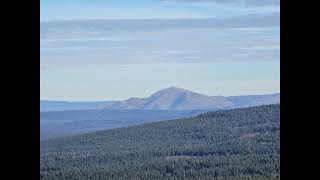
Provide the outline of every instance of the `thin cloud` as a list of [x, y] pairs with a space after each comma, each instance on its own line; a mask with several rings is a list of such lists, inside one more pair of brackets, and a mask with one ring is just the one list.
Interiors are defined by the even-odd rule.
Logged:
[[160, 1], [167, 2], [178, 1], [182, 2], [199, 3], [206, 3], [211, 2], [225, 4], [230, 4], [244, 6], [261, 6], [276, 5], [280, 5], [280, 0], [158, 0]]

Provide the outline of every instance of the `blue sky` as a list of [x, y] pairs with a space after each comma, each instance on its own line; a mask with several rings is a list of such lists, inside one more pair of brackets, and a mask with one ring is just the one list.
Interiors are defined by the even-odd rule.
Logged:
[[280, 74], [279, 69], [279, 63], [273, 61], [255, 62], [225, 62], [170, 64], [172, 63], [142, 64], [127, 64], [119, 65], [113, 64], [98, 66], [66, 68], [61, 68], [55, 69], [49, 72], [40, 72], [47, 78], [41, 85], [45, 88], [41, 95], [43, 99], [58, 100], [119, 100], [131, 97], [145, 97], [163, 88], [174, 86], [185, 88], [197, 92], [209, 95], [237, 95], [264, 94], [275, 93], [279, 92], [280, 86], [279, 78]]
[[[236, 3], [232, 4], [228, 3], [217, 3], [214, 1], [207, 1], [195, 2], [169, 0], [170, 1], [152, 0], [74, 0], [41, 0], [41, 21], [61, 20], [80, 19], [135, 19], [158, 18], [174, 19], [179, 18], [207, 18], [211, 17], [220, 18], [250, 14], [261, 13], [267, 14], [268, 13], [280, 11], [278, 4], [273, 5], [268, 3], [262, 6], [252, 6], [253, 2], [259, 2], [259, 0], [252, 0], [244, 6], [241, 2], [247, 0], [235, 0]], [[271, 2], [277, 0], [268, 0]]]
[[[176, 86], [209, 95], [239, 95], [276, 93], [280, 91], [280, 28], [278, 22], [279, 6], [268, 3], [262, 5], [254, 0], [250, 0], [251, 4], [244, 6], [237, 4], [216, 3], [217, 0], [201, 2], [143, 0], [139, 1], [127, 0], [121, 1], [107, 0], [41, 0], [40, 68], [41, 76], [40, 84], [41, 100], [50, 100], [86, 101], [107, 100], [120, 100], [132, 97], [145, 97], [158, 90], [172, 86]], [[185, 21], [186, 25], [178, 20], [177, 24], [167, 21], [152, 23], [143, 19], [155, 19], [199, 19], [195, 21]], [[199, 23], [202, 19], [219, 18], [223, 23], [216, 25], [217, 21], [207, 21]], [[114, 21], [94, 21], [89, 19], [119, 19]], [[124, 21], [120, 19], [141, 19], [137, 21]], [[62, 22], [58, 20], [71, 20], [66, 22]], [[88, 21], [74, 21], [72, 20], [90, 20]]]

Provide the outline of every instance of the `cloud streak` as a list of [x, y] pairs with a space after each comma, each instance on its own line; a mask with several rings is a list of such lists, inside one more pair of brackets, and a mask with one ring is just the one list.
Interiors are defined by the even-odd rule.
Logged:
[[280, 4], [280, 0], [158, 0], [164, 2], [169, 2], [176, 1], [181, 2], [198, 3], [205, 3], [212, 2], [224, 4], [231, 4], [241, 6], [266, 6], [270, 5], [275, 6], [279, 6]]
[[[74, 64], [81, 65], [122, 64], [157, 63], [201, 63], [219, 61], [245, 61], [249, 60], [256, 61], [267, 60], [278, 61], [280, 57], [279, 52], [279, 28], [276, 23], [265, 22], [271, 17], [250, 17], [249, 20], [245, 18], [241, 18], [231, 19], [227, 22], [214, 19], [192, 20], [121, 20], [77, 21], [66, 21], [47, 23], [42, 23], [41, 52], [41, 60], [51, 67], [70, 66]], [[260, 25], [256, 22], [259, 21]]]

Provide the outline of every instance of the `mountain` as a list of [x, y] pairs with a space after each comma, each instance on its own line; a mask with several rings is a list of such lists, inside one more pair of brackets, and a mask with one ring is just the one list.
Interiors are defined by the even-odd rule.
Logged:
[[120, 101], [111, 101], [89, 102], [78, 102], [56, 101], [40, 101], [40, 111], [54, 111], [77, 110], [104, 109], [118, 109], [127, 110], [131, 109], [140, 110], [184, 110], [207, 109], [215, 110], [222, 109], [226, 109], [237, 108], [280, 103], [280, 94], [257, 95], [235, 96], [209, 96], [201, 94], [187, 90], [175, 87], [170, 87], [159, 91], [145, 98], [137, 98], [133, 97], [126, 100]]
[[280, 104], [203, 113], [195, 117], [158, 122], [141, 125], [102, 131], [77, 136], [53, 139], [40, 142], [40, 179], [130, 179], [134, 180], [143, 179], [211, 179], [236, 180], [261, 179], [276, 180], [280, 179]]
[[121, 101], [87, 102], [46, 101], [41, 101], [40, 114], [40, 136], [41, 140], [50, 138], [74, 135], [91, 132], [99, 130], [110, 129], [153, 122], [186, 117], [191, 117], [204, 112], [236, 108], [257, 106], [267, 104], [275, 104], [280, 102], [280, 94], [262, 95], [236, 96], [225, 97], [223, 96], [209, 96], [197, 93], [187, 90], [175, 87], [171, 87], [159, 91], [146, 98], [131, 98]]
[[254, 106], [266, 104], [274, 104], [280, 102], [280, 94], [263, 95], [241, 96], [232, 96], [228, 97], [220, 96], [209, 96], [197, 93], [187, 90], [175, 87], [171, 87], [159, 91], [146, 98], [130, 98], [126, 100], [108, 104], [103, 107], [106, 109], [131, 109], [166, 110], [181, 110], [204, 109], [225, 109]]

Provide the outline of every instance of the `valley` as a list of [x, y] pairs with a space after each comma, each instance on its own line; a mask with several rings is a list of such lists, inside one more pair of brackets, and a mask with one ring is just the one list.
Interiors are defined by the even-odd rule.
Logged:
[[100, 131], [92, 133], [43, 141], [41, 143], [40, 163], [41, 167], [40, 179], [170, 179], [279, 179], [280, 171], [280, 104], [254, 107], [203, 113], [193, 117], [150, 123], [122, 128]]

